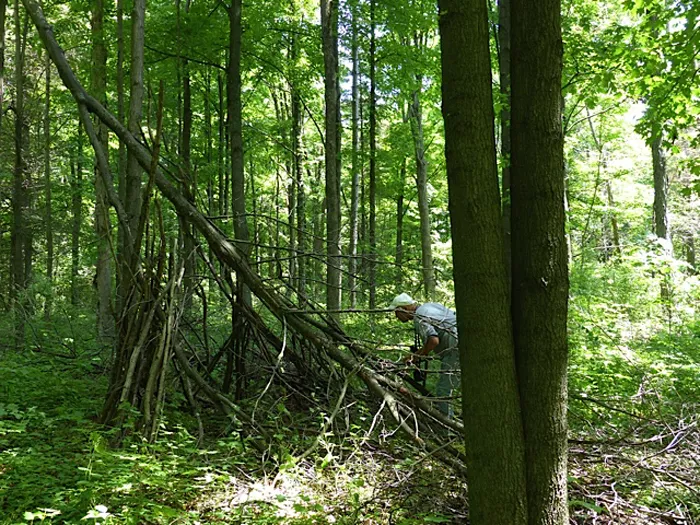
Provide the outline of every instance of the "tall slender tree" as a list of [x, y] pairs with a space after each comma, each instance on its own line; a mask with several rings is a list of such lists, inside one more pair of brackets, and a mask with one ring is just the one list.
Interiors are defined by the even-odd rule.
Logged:
[[4, 114], [4, 80], [5, 58], [5, 28], [6, 12], [7, 0], [0, 0], [0, 131], [2, 128], [2, 122]]
[[666, 164], [666, 156], [663, 146], [663, 140], [660, 130], [652, 140], [651, 146], [653, 170], [654, 192], [653, 214], [654, 216], [654, 232], [658, 238], [664, 240], [667, 252], [672, 254], [671, 235], [668, 208], [668, 197], [669, 185]]
[[[144, 45], [145, 15], [146, 5], [145, 0], [134, 0], [131, 13], [130, 91], [128, 117], [128, 130], [137, 137], [141, 135], [141, 122], [143, 110], [144, 84]], [[142, 169], [134, 153], [128, 150], [124, 187], [124, 205], [127, 216], [128, 225], [133, 239], [138, 228], [141, 209], [141, 185]], [[140, 251], [140, 247], [131, 244], [125, 235], [122, 252], [123, 256], [120, 279], [122, 307], [126, 307], [126, 300], [132, 287], [136, 264]], [[127, 312], [120, 310], [119, 314], [122, 319]]]
[[14, 160], [12, 204], [11, 259], [11, 299], [14, 300], [15, 312], [16, 346], [22, 347], [24, 339], [24, 308], [17, 300], [26, 286], [28, 277], [25, 264], [27, 241], [28, 234], [26, 224], [27, 193], [26, 184], [26, 161], [25, 157], [26, 139], [26, 129], [24, 105], [24, 48], [24, 42], [19, 5], [19, 1], [15, 0], [13, 7], [15, 39], [15, 76], [15, 97], [14, 112], [15, 116], [14, 141]]
[[[241, 241], [241, 251], [247, 255], [251, 252], [248, 242], [250, 238], [246, 214], [245, 184], [242, 134], [241, 79], [241, 44], [242, 36], [241, 15], [242, 4], [241, 0], [232, 0], [229, 9], [229, 57], [227, 85], [228, 92], [228, 109], [230, 149], [231, 175], [231, 198], [233, 215], [234, 233], [237, 240]], [[250, 305], [251, 299], [249, 290], [239, 278], [240, 287], [239, 292], [243, 301]]]
[[[54, 246], [52, 206], [51, 159], [51, 62], [47, 52], [45, 59], [45, 94], [44, 117], [44, 180], [45, 210], [44, 214], [46, 243], [46, 279], [50, 287], [53, 287], [54, 271]], [[52, 291], [47, 294], [44, 315], [46, 320], [50, 320], [53, 296]]]
[[320, 7], [321, 11], [322, 39], [324, 62], [325, 116], [325, 170], [327, 219], [326, 224], [327, 266], [326, 287], [327, 309], [332, 310], [340, 310], [341, 298], [340, 278], [341, 274], [340, 229], [341, 224], [340, 207], [340, 185], [338, 137], [338, 28], [338, 0], [321, 0]]
[[377, 129], [376, 106], [377, 102], [376, 85], [376, 23], [375, 18], [376, 4], [375, 0], [370, 0], [370, 38], [369, 71], [370, 90], [369, 97], [369, 196], [369, 273], [369, 305], [370, 309], [376, 308], [376, 293], [377, 281], [376, 277], [377, 255], [376, 224], [376, 204], [377, 172], [376, 162], [377, 152]]
[[[123, 16], [124, 12], [123, 0], [117, 0], [116, 7], [117, 52], [116, 69], [117, 114], [121, 122], [126, 122], [126, 109], [124, 81], [124, 61], [125, 49], [124, 26]], [[126, 200], [126, 182], [127, 160], [127, 152], [125, 144], [120, 140], [118, 152], [117, 171], [118, 194], [120, 201], [124, 203]], [[123, 258], [124, 242], [124, 225], [118, 221], [117, 258], [118, 262]], [[121, 270], [118, 270], [116, 277], [117, 288], [116, 303], [116, 312], [121, 312], [122, 308], [120, 289]]]
[[74, 306], [78, 305], [79, 300], [78, 285], [78, 280], [80, 265], [80, 233], [82, 218], [82, 126], [78, 125], [77, 136], [75, 147], [71, 149], [71, 177], [70, 181], [71, 191], [71, 288], [71, 304]]
[[[427, 168], [427, 162], [425, 148], [422, 107], [420, 98], [423, 75], [417, 75], [416, 81], [418, 86], [412, 93], [409, 108], [409, 118], [414, 145], [414, 153], [416, 168], [416, 179], [421, 235], [421, 262], [424, 292], [427, 299], [432, 300], [434, 296], [436, 287], [432, 252], [432, 231], [430, 213], [430, 203], [428, 191]], [[420, 43], [416, 41], [416, 47], [420, 47]]]
[[350, 291], [350, 305], [353, 309], [357, 304], [356, 275], [358, 268], [357, 254], [358, 250], [359, 217], [360, 175], [361, 166], [360, 159], [360, 123], [359, 119], [360, 105], [360, 64], [358, 31], [358, 6], [353, 2], [351, 11], [352, 21], [351, 53], [352, 65], [352, 77], [351, 100], [352, 108], [351, 114], [352, 124], [352, 151], [351, 170], [352, 174], [351, 191], [349, 252], [349, 264], [348, 287]]
[[295, 285], [301, 296], [306, 294], [306, 234], [305, 230], [306, 220], [306, 197], [304, 184], [303, 141], [303, 118], [301, 92], [297, 70], [300, 50], [299, 39], [296, 34], [291, 34], [290, 56], [293, 69], [290, 76], [292, 134], [291, 135], [293, 174], [293, 192], [295, 196], [295, 211], [294, 216], [297, 222], [290, 225], [297, 233], [297, 249], [300, 256], [297, 261], [297, 281]]
[[[97, 290], [97, 330], [99, 343], [107, 352], [114, 346], [116, 334], [114, 312], [112, 301], [111, 230], [107, 192], [102, 176], [99, 172], [99, 167], [96, 162], [94, 166], [95, 200], [94, 218], [97, 237], [97, 260], [95, 281]], [[107, 52], [104, 29], [104, 0], [95, 0], [92, 4], [91, 24], [92, 28], [92, 63], [90, 83], [93, 96], [103, 104], [106, 104]], [[108, 151], [108, 134], [106, 126], [95, 118], [95, 125], [99, 139], [105, 151]]]
[[561, 111], [562, 44], [560, 0], [512, 0], [512, 125], [511, 129], [512, 149], [512, 318], [525, 441], [529, 524], [558, 525], [568, 524], [567, 483], [567, 312], [568, 290], [567, 250], [565, 238], [563, 137]]

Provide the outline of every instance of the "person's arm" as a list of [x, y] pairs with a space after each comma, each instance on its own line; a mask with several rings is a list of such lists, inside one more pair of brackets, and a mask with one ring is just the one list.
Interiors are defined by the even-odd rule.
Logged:
[[439, 338], [436, 336], [428, 336], [425, 341], [422, 347], [413, 353], [408, 354], [404, 360], [408, 364], [412, 364], [416, 360], [425, 357], [437, 347], [439, 343]]
[[439, 338], [436, 336], [429, 336], [422, 347], [417, 353], [420, 356], [426, 356], [432, 352], [439, 344]]

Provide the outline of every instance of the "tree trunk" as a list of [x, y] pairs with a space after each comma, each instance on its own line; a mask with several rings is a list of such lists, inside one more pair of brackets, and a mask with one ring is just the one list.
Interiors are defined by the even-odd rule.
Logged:
[[27, 236], [26, 219], [27, 196], [26, 185], [26, 168], [24, 152], [25, 144], [24, 85], [24, 49], [20, 19], [19, 2], [14, 0], [15, 57], [15, 119], [14, 142], [15, 149], [13, 179], [12, 206], [11, 255], [11, 292], [10, 297], [13, 303], [15, 312], [15, 343], [17, 348], [21, 348], [24, 343], [24, 315], [23, 306], [19, 300], [26, 285], [25, 264], [25, 252]]
[[[207, 166], [210, 167], [213, 162], [213, 122], [211, 108], [211, 67], [207, 65], [204, 79], [205, 81], [205, 88], [203, 97], [204, 109], [205, 131], [205, 158]], [[210, 215], [215, 215], [214, 202], [214, 179], [208, 171], [207, 182], [207, 213]]]
[[397, 215], [396, 238], [395, 263], [396, 269], [396, 286], [397, 290], [401, 290], [403, 279], [403, 222], [405, 213], [404, 204], [404, 198], [406, 174], [406, 158], [403, 158], [400, 170], [400, 188], [397, 200]]
[[471, 523], [475, 525], [515, 525], [527, 523], [523, 438], [519, 408], [506, 276], [503, 255], [503, 239], [497, 169], [491, 84], [487, 4], [478, 0], [441, 0], [439, 4], [441, 33], [443, 113], [445, 124], [445, 145], [453, 242], [454, 272], [462, 377], [462, 399], [466, 444]]
[[376, 135], [376, 55], [375, 16], [375, 0], [370, 0], [370, 43], [369, 64], [370, 86], [369, 115], [369, 258], [368, 262], [369, 268], [369, 309], [376, 309], [376, 263], [377, 253], [376, 230], [376, 150], [377, 146]]
[[567, 485], [567, 316], [568, 280], [564, 204], [563, 139], [561, 113], [562, 50], [560, 0], [513, 0], [512, 7], [512, 150], [512, 317], [525, 440], [529, 523], [559, 525], [568, 524]]
[[71, 159], [71, 208], [72, 212], [71, 243], [71, 303], [74, 307], [78, 305], [78, 277], [80, 265], [80, 231], [82, 220], [82, 126], [78, 124], [78, 136], [75, 157]]
[[[304, 296], [306, 292], [306, 237], [305, 230], [306, 200], [303, 176], [303, 118], [298, 81], [293, 73], [291, 84], [292, 151], [293, 169], [293, 190], [295, 194], [296, 208], [295, 212], [296, 224], [292, 224], [292, 228], [296, 228], [297, 234], [297, 247], [299, 256], [297, 260], [297, 279], [296, 286], [299, 293]], [[299, 47], [298, 38], [293, 33], [291, 45], [291, 63], [297, 68]]]
[[[95, 196], [95, 228], [97, 236], [97, 259], [95, 280], [97, 291], [97, 322], [98, 344], [103, 350], [103, 358], [107, 358], [115, 344], [115, 322], [112, 303], [111, 240], [111, 230], [107, 192], [103, 180], [104, 174], [100, 174], [98, 166], [96, 162], [94, 166]], [[107, 49], [105, 44], [104, 25], [104, 0], [95, 0], [92, 4], [92, 47], [91, 92], [99, 102], [106, 106]], [[95, 125], [104, 151], [108, 152], [108, 134], [106, 126], [96, 118]]]
[[[240, 65], [241, 61], [241, 39], [242, 35], [241, 22], [241, 16], [242, 4], [241, 0], [232, 0], [229, 9], [230, 32], [229, 37], [228, 99], [229, 134], [231, 142], [230, 158], [231, 162], [231, 182], [232, 208], [235, 238], [241, 242], [241, 250], [247, 256], [250, 252], [250, 246], [248, 242], [250, 238], [246, 215], [245, 185], [243, 155], [242, 130], [241, 81]], [[240, 293], [245, 304], [251, 304], [250, 290], [241, 284]]]
[[[126, 110], [124, 86], [124, 65], [125, 45], [123, 21], [123, 14], [124, 10], [123, 5], [124, 0], [117, 0], [116, 8], [117, 28], [117, 52], [116, 75], [117, 107], [117, 114], [120, 122], [126, 122]], [[119, 198], [122, 203], [126, 203], [126, 182], [127, 160], [127, 151], [125, 146], [121, 141], [119, 144], [117, 169], [118, 189]], [[125, 235], [122, 223], [118, 221], [117, 257], [117, 261], [122, 261], [124, 258]], [[117, 268], [116, 275], [116, 290], [117, 288], [115, 311], [119, 314], [122, 310], [121, 283], [123, 267]]]
[[[134, 0], [131, 18], [130, 92], [128, 121], [128, 130], [136, 136], [140, 136], [144, 90], [143, 76], [144, 62], [144, 44], [145, 0]], [[130, 232], [137, 232], [141, 208], [141, 185], [142, 169], [132, 152], [128, 152], [125, 180], [124, 205]], [[134, 246], [124, 238], [122, 269], [120, 281], [121, 289], [121, 300], [125, 301], [132, 286], [136, 263], [140, 250], [140, 246]], [[122, 319], [127, 312], [122, 311], [118, 313]], [[122, 301], [123, 307], [127, 305]]]
[[338, 170], [339, 151], [337, 138], [338, 134], [338, 42], [337, 38], [338, 18], [338, 0], [320, 0], [324, 64], [325, 106], [325, 170], [327, 218], [326, 227], [327, 246], [326, 305], [329, 310], [339, 310], [341, 305], [340, 282], [341, 273], [340, 228], [340, 178]]
[[5, 41], [5, 30], [6, 10], [7, 0], [0, 0], [0, 132], [2, 129], [2, 123], [4, 112], [4, 67], [5, 59], [4, 61]]
[[218, 213], [221, 217], [228, 210], [228, 206], [224, 204], [225, 202], [224, 196], [225, 174], [224, 166], [225, 162], [224, 158], [225, 154], [226, 146], [225, 119], [224, 104], [224, 86], [223, 77], [220, 70], [217, 74], [217, 85], [218, 99], [217, 103], [218, 115], [218, 129], [217, 152], [218, 188]]
[[420, 74], [417, 79], [418, 87], [413, 93], [409, 113], [409, 117], [411, 124], [411, 130], [413, 138], [416, 167], [416, 176], [420, 222], [422, 258], [422, 270], [425, 296], [428, 301], [434, 299], [435, 289], [435, 277], [433, 267], [431, 226], [430, 213], [430, 206], [427, 185], [427, 162], [425, 158], [425, 151], [422, 118], [422, 110], [420, 100], [420, 86], [422, 82], [422, 77]]
[[50, 320], [51, 314], [53, 295], [54, 259], [54, 249], [53, 228], [52, 205], [51, 168], [51, 130], [50, 113], [51, 107], [50, 103], [51, 89], [51, 62], [47, 51], [45, 59], [46, 74], [45, 79], [44, 133], [44, 180], [45, 202], [45, 212], [44, 216], [45, 222], [46, 246], [46, 277], [50, 290], [46, 297], [44, 313], [45, 320]]
[[498, 0], [499, 17], [498, 32], [499, 54], [499, 67], [500, 91], [502, 108], [500, 113], [501, 127], [501, 181], [502, 185], [501, 196], [502, 215], [504, 235], [504, 257], [508, 279], [510, 294], [511, 270], [511, 198], [510, 194], [511, 180], [510, 172], [511, 152], [511, 84], [510, 76], [511, 60], [511, 29], [510, 6], [511, 0]]
[[358, 222], [359, 200], [359, 187], [361, 166], [359, 157], [360, 151], [360, 124], [359, 117], [360, 93], [359, 88], [360, 74], [360, 66], [358, 36], [357, 8], [354, 8], [352, 14], [352, 39], [351, 48], [352, 72], [352, 175], [350, 221], [349, 258], [349, 264], [348, 287], [350, 291], [350, 307], [354, 309], [357, 305], [356, 276], [358, 269], [357, 253], [358, 249]]
[[668, 202], [668, 176], [666, 168], [666, 158], [662, 143], [662, 137], [658, 136], [653, 140], [651, 145], [653, 168], [654, 190], [654, 202], [653, 206], [654, 218], [654, 232], [659, 239], [663, 239], [666, 243], [665, 250], [672, 255], [671, 235], [669, 223]]
[[[191, 160], [192, 114], [192, 106], [191, 83], [188, 59], [180, 57], [178, 67], [181, 67], [182, 81], [182, 126], [180, 150], [182, 165], [183, 194], [195, 205], [197, 187], [195, 176], [192, 171]], [[191, 307], [195, 283], [196, 266], [195, 241], [193, 227], [181, 216], [180, 225], [182, 231], [184, 268], [184, 312], [188, 315]], [[181, 0], [177, 0], [177, 17], [179, 26], [181, 13]], [[189, 12], [190, 1], [185, 0], [185, 15]], [[179, 35], [178, 37], [178, 56], [181, 52]]]

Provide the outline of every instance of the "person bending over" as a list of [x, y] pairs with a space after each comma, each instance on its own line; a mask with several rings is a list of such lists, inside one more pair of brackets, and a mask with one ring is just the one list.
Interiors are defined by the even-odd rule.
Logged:
[[[413, 321], [415, 332], [421, 345], [416, 352], [408, 355], [404, 361], [410, 365], [434, 352], [441, 362], [441, 371], [436, 390], [436, 395], [441, 398], [450, 398], [455, 390], [460, 388], [458, 342], [455, 312], [438, 303], [431, 303], [419, 304], [406, 293], [402, 293], [394, 298], [390, 306], [399, 321], [405, 323]], [[441, 399], [436, 404], [436, 408], [449, 417], [453, 416], [454, 409], [449, 399]]]

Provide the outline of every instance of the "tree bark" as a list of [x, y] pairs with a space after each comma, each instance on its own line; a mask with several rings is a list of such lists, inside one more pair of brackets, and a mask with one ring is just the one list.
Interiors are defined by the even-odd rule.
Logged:
[[376, 266], [377, 252], [376, 229], [376, 151], [377, 147], [376, 132], [376, 55], [375, 0], [370, 0], [370, 42], [369, 65], [370, 84], [369, 117], [369, 242], [368, 272], [369, 276], [369, 309], [376, 309]]
[[324, 65], [325, 107], [325, 170], [327, 218], [326, 227], [327, 246], [326, 305], [329, 310], [339, 310], [341, 304], [340, 281], [341, 276], [340, 225], [340, 176], [338, 168], [339, 155], [338, 146], [338, 42], [337, 38], [338, 20], [338, 0], [320, 0]]
[[51, 314], [53, 294], [54, 261], [54, 249], [52, 203], [51, 170], [51, 123], [50, 119], [51, 103], [50, 99], [51, 93], [51, 62], [47, 52], [45, 59], [46, 74], [45, 79], [44, 133], [44, 180], [45, 202], [45, 212], [44, 216], [45, 222], [46, 246], [46, 278], [51, 290], [47, 295], [44, 312], [44, 316], [47, 321], [50, 320]]
[[0, 132], [2, 129], [2, 124], [4, 112], [4, 86], [5, 52], [5, 32], [6, 10], [7, 0], [0, 0]]
[[[247, 257], [250, 252], [250, 246], [248, 242], [250, 238], [246, 215], [245, 185], [242, 134], [241, 77], [240, 71], [241, 55], [241, 39], [242, 35], [241, 22], [241, 16], [242, 4], [241, 0], [232, 0], [229, 9], [230, 32], [229, 37], [228, 96], [229, 133], [231, 144], [230, 158], [231, 162], [231, 197], [235, 239], [241, 241], [241, 250]], [[250, 290], [241, 284], [240, 293], [245, 304], [251, 304]]]
[[[112, 302], [111, 231], [107, 193], [103, 180], [104, 174], [100, 174], [98, 166], [96, 162], [94, 166], [95, 200], [94, 218], [97, 237], [97, 259], [95, 280], [97, 291], [97, 323], [98, 343], [104, 351], [104, 358], [108, 357], [111, 350], [114, 346], [116, 334], [114, 312]], [[92, 33], [92, 47], [91, 92], [99, 102], [106, 106], [107, 49], [105, 44], [104, 23], [104, 0], [95, 0], [92, 4], [92, 15], [91, 19]], [[95, 123], [99, 139], [105, 152], [108, 153], [108, 134], [106, 126], [96, 118]]]
[[519, 407], [505, 265], [503, 257], [503, 234], [498, 183], [491, 83], [487, 4], [479, 0], [439, 0], [442, 57], [442, 86], [450, 212], [452, 228], [455, 288], [462, 376], [462, 398], [467, 456], [467, 476], [470, 489], [470, 523], [477, 525], [515, 525], [527, 523], [523, 437]]
[[82, 127], [79, 123], [78, 128], [78, 136], [75, 157], [71, 159], [71, 206], [72, 214], [71, 229], [71, 304], [76, 307], [79, 301], [78, 290], [78, 279], [80, 264], [80, 230], [82, 222]]
[[359, 45], [358, 40], [358, 19], [357, 6], [352, 11], [352, 39], [351, 48], [352, 70], [352, 159], [351, 172], [352, 170], [351, 195], [349, 254], [349, 264], [348, 287], [350, 291], [350, 308], [355, 308], [357, 304], [356, 275], [358, 268], [357, 254], [358, 250], [358, 232], [359, 188], [361, 166], [359, 157], [360, 151], [360, 123], [359, 119], [360, 93], [359, 89], [360, 73]]
[[[144, 85], [143, 79], [144, 61], [145, 0], [134, 0], [131, 18], [131, 47], [130, 70], [130, 90], [128, 124], [129, 131], [136, 136], [141, 136], [141, 123], [143, 107]], [[127, 152], [127, 163], [125, 204], [130, 231], [135, 232], [139, 222], [141, 206], [141, 179], [143, 171], [134, 155]], [[140, 250], [140, 246], [129, 246], [125, 253], [128, 264], [132, 268]], [[125, 275], [125, 281], [131, 282], [130, 278]]]
[[420, 98], [422, 75], [418, 75], [417, 79], [418, 87], [412, 94], [409, 112], [409, 119], [411, 123], [411, 130], [413, 138], [416, 167], [416, 178], [420, 221], [422, 260], [422, 271], [425, 297], [429, 301], [434, 298], [436, 284], [433, 266], [431, 225], [430, 214], [430, 207], [427, 183], [427, 162], [425, 158], [425, 149]]
[[[188, 59], [181, 56], [181, 42], [178, 35], [178, 45], [179, 65], [182, 76], [182, 128], [180, 150], [182, 165], [183, 194], [194, 204], [196, 199], [197, 185], [191, 164], [192, 111], [191, 82]], [[186, 219], [180, 217], [183, 244], [184, 274], [183, 282], [184, 286], [184, 313], [189, 314], [195, 285], [196, 263], [195, 242], [194, 231]], [[181, 1], [177, 0], [177, 11], [178, 25], [180, 24], [181, 10]], [[189, 12], [190, 1], [185, 0], [185, 15]]]
[[403, 281], [403, 222], [405, 213], [404, 204], [404, 198], [406, 174], [406, 159], [405, 156], [402, 160], [400, 171], [400, 188], [397, 200], [397, 215], [396, 238], [395, 264], [396, 268], [396, 283], [397, 291], [401, 289]]
[[513, 328], [526, 450], [527, 492], [529, 523], [559, 525], [568, 524], [567, 485], [567, 321], [568, 277], [565, 235], [563, 140], [561, 109], [562, 50], [560, 0], [512, 0], [512, 164], [512, 306]]
[[666, 157], [662, 142], [662, 138], [660, 135], [653, 140], [651, 144], [653, 168], [654, 190], [654, 202], [653, 206], [654, 218], [654, 232], [658, 238], [663, 239], [667, 243], [665, 247], [666, 251], [670, 254], [672, 253], [671, 236], [669, 223], [668, 202], [668, 176], [666, 168]]
[[11, 253], [11, 284], [10, 297], [13, 303], [15, 312], [15, 343], [17, 348], [21, 348], [24, 343], [24, 306], [18, 301], [27, 283], [27, 278], [25, 264], [25, 253], [27, 237], [26, 217], [25, 217], [27, 205], [25, 149], [24, 78], [24, 49], [20, 19], [19, 0], [14, 0], [15, 57], [15, 101], [14, 158], [12, 206]]
[[[292, 74], [291, 89], [292, 146], [293, 174], [294, 181], [293, 188], [295, 194], [296, 208], [295, 213], [296, 223], [291, 226], [297, 230], [297, 247], [300, 256], [297, 261], [297, 279], [296, 286], [298, 291], [302, 296], [306, 294], [306, 235], [305, 231], [306, 215], [306, 199], [303, 174], [303, 117], [300, 90], [295, 70]], [[291, 59], [293, 66], [297, 67], [299, 44], [297, 36], [292, 34], [291, 51]]]
[[[116, 7], [117, 31], [117, 52], [116, 75], [117, 107], [117, 114], [120, 122], [126, 122], [126, 109], [124, 83], [124, 64], [125, 46], [123, 16], [124, 9], [123, 4], [124, 0], [117, 0]], [[117, 172], [118, 194], [121, 203], [126, 203], [126, 187], [127, 153], [125, 145], [120, 141], [118, 152]], [[124, 226], [118, 221], [117, 246], [117, 264], [124, 260], [125, 239]], [[121, 284], [123, 265], [117, 268], [116, 275], [116, 297], [115, 312], [120, 313], [122, 309]]]

